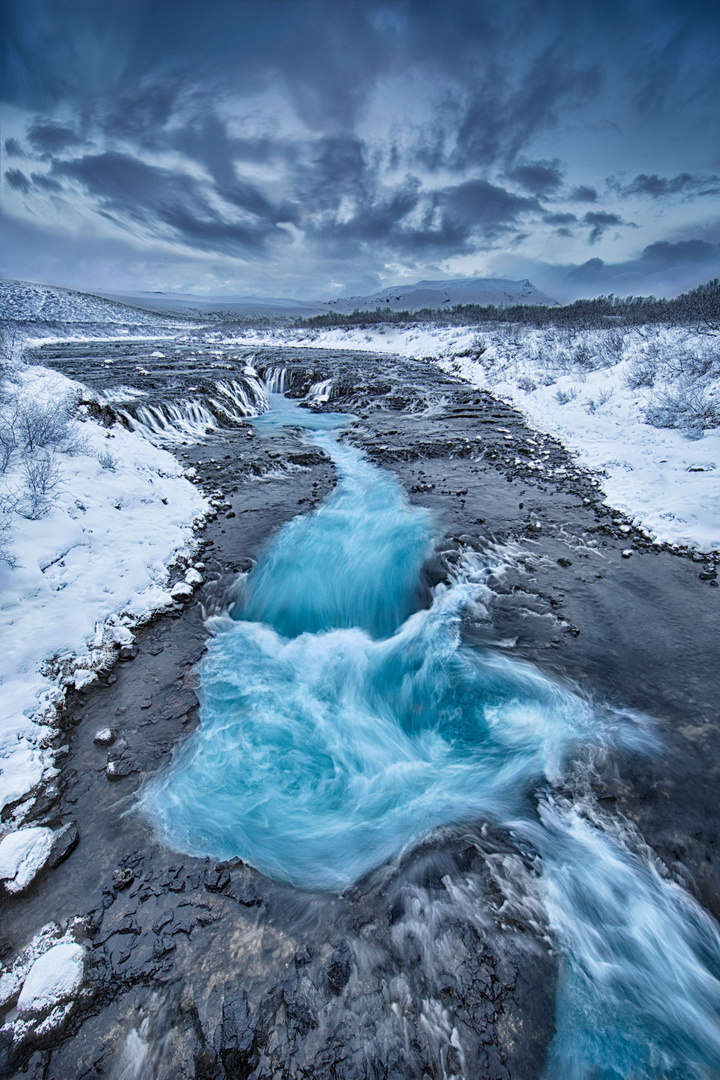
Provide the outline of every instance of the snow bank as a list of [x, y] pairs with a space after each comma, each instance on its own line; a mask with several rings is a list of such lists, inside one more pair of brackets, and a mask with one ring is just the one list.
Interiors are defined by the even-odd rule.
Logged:
[[[418, 323], [413, 326], [379, 326], [245, 333], [241, 340], [244, 345], [277, 344], [376, 352], [436, 360], [442, 368], [518, 407], [535, 427], [560, 439], [588, 469], [598, 472], [607, 503], [633, 518], [661, 541], [711, 552], [720, 546], [720, 428], [692, 426], [692, 415], [682, 424], [683, 398], [705, 397], [707, 406], [720, 413], [720, 341], [677, 326], [575, 332], [507, 326], [450, 328]], [[707, 375], [693, 379], [687, 372], [693, 361], [707, 359]], [[672, 408], [678, 410], [678, 428], [656, 425], [672, 423]]]
[[17, 1004], [18, 1011], [21, 1016], [29, 1014], [42, 1014], [73, 997], [81, 987], [84, 973], [84, 948], [76, 943], [65, 942], [52, 947], [35, 961], [30, 969], [19, 996]]
[[[172, 602], [166, 587], [168, 564], [176, 552], [186, 547], [194, 523], [206, 510], [205, 500], [184, 475], [172, 455], [118, 425], [109, 430], [87, 417], [75, 426], [82, 445], [81, 452], [55, 454], [62, 481], [49, 515], [34, 521], [13, 512], [6, 538], [17, 565], [0, 564], [0, 807], [20, 799], [54, 771], [46, 744], [53, 731], [48, 727], [64, 697], [65, 685], [88, 685], [108, 643], [124, 644], [133, 639], [129, 626]], [[23, 400], [59, 400], [78, 386], [57, 372], [31, 366], [19, 370], [19, 392]], [[19, 459], [1, 479], [6, 494], [22, 483]]]

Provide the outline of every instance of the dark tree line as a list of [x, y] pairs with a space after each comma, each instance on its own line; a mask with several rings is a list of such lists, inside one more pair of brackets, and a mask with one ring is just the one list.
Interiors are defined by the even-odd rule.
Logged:
[[701, 332], [720, 333], [720, 279], [716, 278], [673, 299], [633, 296], [622, 298], [612, 294], [589, 299], [579, 299], [565, 306], [516, 305], [505, 307], [471, 304], [438, 309], [425, 308], [418, 311], [356, 310], [348, 314], [334, 311], [296, 321], [295, 326], [310, 328], [391, 325], [426, 322], [451, 326], [493, 323], [523, 324], [538, 328], [553, 326], [575, 329], [595, 329], [622, 326], [634, 326], [651, 323], [683, 324]]

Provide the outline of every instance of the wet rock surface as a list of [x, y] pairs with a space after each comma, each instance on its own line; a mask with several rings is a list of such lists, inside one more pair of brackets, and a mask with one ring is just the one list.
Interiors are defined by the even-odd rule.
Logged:
[[[197, 581], [169, 614], [142, 628], [112, 673], [72, 697], [56, 742], [69, 747], [59, 776], [24, 822], [58, 830], [50, 862], [25, 893], [2, 898], [2, 957], [7, 965], [50, 920], [86, 949], [83, 994], [48, 1036], [13, 1037], [12, 999], [0, 1037], [0, 1075], [69, 1080], [91, 1077], [305, 1078], [478, 1077], [494, 1079], [540, 1077], [552, 1029], [555, 962], [540, 925], [508, 902], [514, 880], [535, 874], [535, 855], [483, 824], [438, 831], [390, 867], [382, 868], [341, 896], [306, 893], [270, 881], [237, 860], [218, 864], [165, 850], [132, 808], [137, 791], [198, 724], [198, 666], [208, 638], [204, 618], [231, 605], [237, 575], [248, 570], [270, 534], [290, 518], [319, 504], [335, 484], [331, 462], [295, 430], [259, 430], [235, 423], [174, 451], [214, 500], [215, 514], [199, 536]], [[719, 629], [715, 567], [656, 548], [627, 520], [602, 504], [597, 484], [552, 438], [532, 431], [512, 408], [437, 371], [432, 363], [308, 350], [238, 350], [199, 340], [185, 343], [117, 343], [45, 347], [37, 356], [99, 391], [134, 386], [159, 399], [208, 391], [217, 372], [239, 376], [249, 362], [260, 372], [287, 366], [286, 392], [300, 399], [322, 380], [333, 379], [327, 409], [351, 412], [357, 419], [344, 437], [398, 476], [411, 498], [435, 514], [438, 555], [426, 568], [427, 593], [468, 549], [502, 556], [503, 570], [493, 578], [488, 618], [464, 625], [467, 640], [487, 648], [509, 648], [561, 679], [572, 679], [593, 696], [653, 715], [663, 745], [656, 755], [619, 758], [594, 785], [602, 808], [627, 815], [675, 872], [718, 914], [720, 877], [716, 859], [719, 677], [714, 651]]]

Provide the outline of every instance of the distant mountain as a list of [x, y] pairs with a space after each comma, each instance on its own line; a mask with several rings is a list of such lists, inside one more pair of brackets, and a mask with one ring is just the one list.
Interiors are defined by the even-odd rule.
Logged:
[[250, 297], [153, 292], [139, 292], [122, 294], [108, 293], [101, 294], [109, 299], [141, 308], [161, 315], [218, 320], [244, 320], [258, 317], [269, 318], [300, 318], [318, 314], [327, 310], [327, 306], [321, 302], [303, 301], [281, 298]]
[[425, 280], [409, 285], [390, 287], [368, 296], [357, 296], [329, 301], [327, 306], [332, 310], [345, 313], [360, 310], [418, 311], [423, 308], [451, 308], [458, 304], [494, 305], [502, 307], [519, 304], [554, 306], [558, 303], [539, 291], [529, 280], [515, 281], [506, 279], [473, 277], [443, 280]]
[[529, 280], [515, 281], [500, 279], [467, 278], [436, 281], [421, 281], [414, 284], [387, 288], [368, 296], [356, 296], [325, 301], [301, 301], [283, 298], [252, 297], [152, 292], [122, 293], [90, 293], [54, 286], [0, 278], [0, 319], [40, 324], [108, 324], [148, 326], [179, 319], [207, 322], [269, 320], [278, 324], [287, 324], [296, 319], [330, 312], [349, 313], [355, 310], [417, 311], [423, 308], [450, 308], [457, 304], [473, 304], [505, 306], [518, 303], [545, 305], [555, 305], [555, 301], [542, 294]]

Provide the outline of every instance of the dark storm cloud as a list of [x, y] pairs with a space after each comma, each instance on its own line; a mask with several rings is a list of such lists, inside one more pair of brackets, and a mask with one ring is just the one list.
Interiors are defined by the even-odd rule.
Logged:
[[476, 179], [443, 190], [439, 197], [446, 214], [470, 227], [478, 227], [488, 236], [493, 236], [499, 231], [514, 225], [521, 214], [530, 211], [539, 211], [541, 207], [537, 199], [518, 196], [484, 180]]
[[661, 263], [667, 266], [686, 263], [707, 261], [717, 256], [720, 251], [720, 246], [698, 239], [674, 242], [660, 241], [647, 246], [642, 252], [641, 259], [649, 264], [656, 264]]
[[13, 189], [19, 191], [24, 194], [28, 194], [31, 189], [31, 185], [26, 175], [20, 169], [10, 169], [5, 171], [5, 182]]
[[508, 174], [509, 178], [519, 184], [532, 194], [540, 196], [552, 194], [558, 190], [563, 180], [564, 170], [559, 160], [547, 161], [530, 161], [522, 158], [518, 163]]
[[31, 180], [36, 187], [43, 190], [53, 192], [58, 192], [62, 190], [62, 185], [54, 178], [46, 174], [33, 172], [31, 175]]
[[128, 155], [113, 151], [98, 155], [89, 155], [73, 161], [55, 161], [52, 175], [76, 180], [96, 199], [101, 212], [121, 225], [142, 224], [162, 235], [168, 231], [177, 240], [204, 250], [225, 251], [261, 250], [270, 235], [278, 232], [277, 221], [287, 220], [287, 211], [271, 211], [269, 203], [248, 185], [236, 192], [235, 204], [247, 212], [240, 222], [220, 212], [193, 177], [164, 168], [150, 165]]
[[555, 212], [544, 214], [542, 219], [545, 223], [553, 225], [564, 226], [577, 222], [577, 216], [571, 212]]
[[589, 236], [589, 242], [592, 244], [597, 242], [603, 235], [607, 229], [613, 226], [621, 226], [625, 224], [619, 214], [602, 211], [592, 211], [586, 213], [581, 220], [583, 224], [591, 226], [591, 230]]
[[[406, 177], [404, 184], [382, 198], [373, 197], [374, 188], [369, 184], [350, 217], [342, 217], [336, 212], [324, 214], [319, 223], [310, 223], [308, 230], [314, 241], [328, 253], [339, 256], [371, 250], [398, 252], [413, 258], [431, 258], [438, 255], [461, 254], [475, 250], [480, 242], [491, 244], [500, 236], [513, 239], [521, 216], [540, 210], [537, 200], [516, 195], [486, 181], [479, 179], [424, 192], [417, 177]], [[332, 202], [338, 197], [334, 192]]]
[[720, 194], [720, 177], [716, 175], [700, 176], [685, 172], [672, 177], [662, 177], [655, 174], [638, 174], [630, 184], [623, 186], [616, 183], [611, 184], [619, 194], [626, 196], [648, 196], [655, 199], [676, 195], [693, 196], [704, 196]]
[[598, 194], [595, 188], [585, 185], [575, 186], [570, 194], [570, 199], [578, 202], [595, 203], [598, 198]]
[[23, 153], [22, 146], [17, 139], [11, 137], [6, 139], [4, 143], [5, 152], [9, 157], [16, 156], [21, 156]]
[[[564, 268], [565, 283], [569, 286], [571, 296], [588, 295], [599, 290], [618, 290], [624, 292], [672, 294], [686, 289], [701, 280], [720, 274], [720, 245], [699, 239], [692, 239], [675, 242], [659, 241], [646, 246], [638, 257], [617, 263], [608, 263], [600, 258], [593, 258], [578, 266]], [[559, 267], [555, 274], [553, 284], [562, 290], [561, 272]]]
[[38, 153], [42, 155], [50, 155], [58, 153], [78, 144], [82, 141], [74, 130], [64, 125], [36, 118], [28, 127], [26, 134], [31, 147]]

